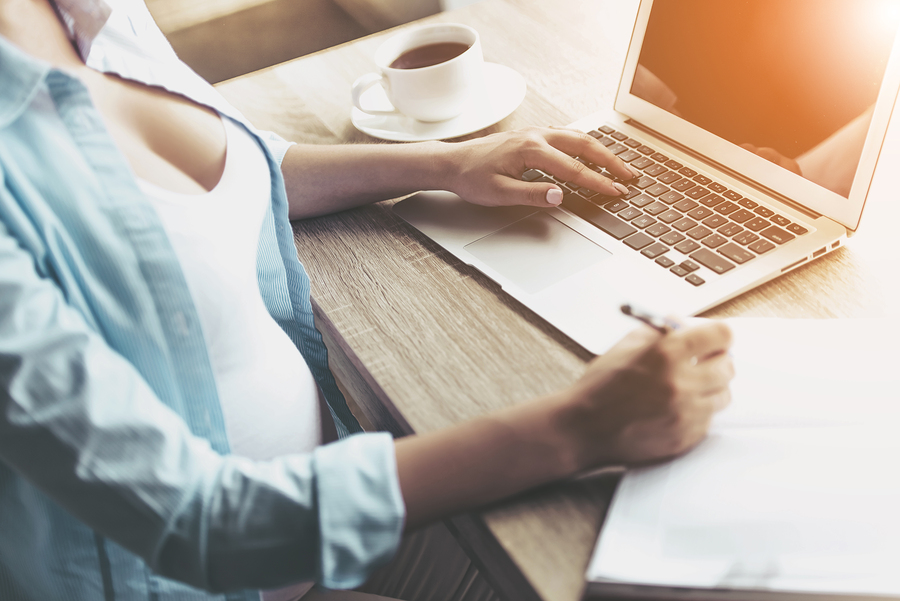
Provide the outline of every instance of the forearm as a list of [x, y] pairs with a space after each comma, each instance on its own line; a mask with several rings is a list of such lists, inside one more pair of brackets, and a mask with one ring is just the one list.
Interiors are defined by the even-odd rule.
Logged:
[[451, 145], [439, 142], [429, 142], [417, 144], [367, 144], [334, 146], [294, 145], [288, 151], [281, 165], [290, 206], [289, 215], [292, 220], [323, 215], [427, 189], [442, 189], [447, 187], [448, 171], [452, 163], [448, 158]]
[[397, 440], [395, 448], [400, 484], [407, 512], [406, 528], [413, 528], [438, 518], [486, 504], [542, 484], [563, 478], [576, 472], [581, 466], [581, 459], [568, 435], [572, 412], [561, 393], [433, 433]]
[[[570, 130], [531, 128], [523, 131], [496, 134], [459, 143], [432, 142], [397, 145], [375, 144], [330, 146], [294, 145], [287, 151], [282, 166], [292, 219], [312, 217], [355, 207], [367, 203], [400, 196], [422, 190], [440, 189], [456, 193], [469, 202], [487, 206], [510, 205], [529, 205], [543, 208], [560, 205], [563, 191], [550, 180], [522, 181], [522, 176], [530, 169], [536, 169], [612, 197], [627, 192], [627, 186], [609, 179], [629, 180], [640, 175], [638, 170], [631, 168], [591, 136]], [[608, 170], [603, 172], [596, 166], [603, 166]]]

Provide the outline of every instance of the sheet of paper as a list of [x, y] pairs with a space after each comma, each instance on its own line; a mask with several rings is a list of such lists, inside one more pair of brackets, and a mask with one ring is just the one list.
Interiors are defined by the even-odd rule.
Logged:
[[672, 586], [762, 589], [837, 593], [900, 594], [900, 352], [894, 345], [899, 327], [879, 321], [859, 320], [812, 321], [732, 320], [735, 337], [734, 358], [738, 375], [733, 383], [733, 404], [716, 418], [709, 438], [686, 456], [660, 466], [630, 471], [621, 483], [587, 572], [589, 580]]

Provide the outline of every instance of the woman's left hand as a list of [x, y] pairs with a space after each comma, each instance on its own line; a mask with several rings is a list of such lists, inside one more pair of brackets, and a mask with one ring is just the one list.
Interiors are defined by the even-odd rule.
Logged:
[[536, 169], [560, 179], [597, 191], [606, 196], [618, 196], [628, 191], [623, 184], [598, 173], [576, 158], [604, 168], [618, 180], [627, 181], [640, 176], [640, 172], [629, 166], [593, 137], [585, 133], [569, 129], [533, 127], [517, 131], [499, 133], [461, 143], [449, 144], [445, 148], [449, 155], [449, 168], [444, 188], [457, 194], [469, 202], [485, 206], [524, 205], [547, 207], [559, 205], [564, 193], [556, 184], [547, 181], [527, 182], [522, 180], [523, 174], [530, 169]]

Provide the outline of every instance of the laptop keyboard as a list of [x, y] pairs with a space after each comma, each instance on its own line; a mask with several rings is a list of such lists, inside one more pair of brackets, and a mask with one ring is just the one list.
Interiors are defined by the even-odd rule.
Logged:
[[[717, 274], [723, 274], [809, 232], [807, 228], [740, 194], [649, 146], [605, 125], [589, 133], [625, 162], [642, 171], [643, 176], [622, 183], [628, 187], [628, 194], [612, 197], [548, 176], [537, 170], [529, 170], [522, 177], [527, 181], [546, 181], [558, 184], [564, 191], [562, 206], [689, 283], [699, 287], [706, 282], [697, 272], [702, 266]], [[583, 161], [589, 168], [612, 179], [617, 179], [599, 166]]]

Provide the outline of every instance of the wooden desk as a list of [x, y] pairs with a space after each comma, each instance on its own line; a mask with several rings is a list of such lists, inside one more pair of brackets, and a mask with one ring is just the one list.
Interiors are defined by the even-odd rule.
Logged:
[[[294, 224], [299, 255], [310, 274], [319, 324], [331, 349], [334, 370], [371, 424], [397, 433], [427, 432], [558, 389], [578, 378], [590, 355], [511, 299], [478, 272], [461, 263], [392, 215], [390, 202]], [[612, 105], [637, 6], [636, 0], [487, 0], [462, 10], [438, 15], [428, 20], [465, 22], [481, 32], [486, 60], [511, 66], [524, 75], [530, 89], [522, 106], [506, 120], [476, 135], [531, 125], [562, 125]], [[505, 597], [518, 600], [572, 601], [580, 597], [584, 571], [616, 479], [607, 476], [550, 486], [453, 522], [462, 543]], [[886, 277], [896, 269], [888, 252], [892, 234], [887, 218], [897, 216], [896, 203], [885, 182], [873, 189], [862, 231], [845, 248], [708, 312], [708, 316], [837, 317], [885, 316], [900, 305], [897, 277]], [[219, 90], [260, 128], [271, 129], [292, 140], [313, 143], [372, 143], [350, 124], [350, 87], [355, 78], [375, 68], [371, 57], [386, 34], [380, 34], [220, 84]], [[897, 144], [889, 145], [886, 162], [898, 164]]]

